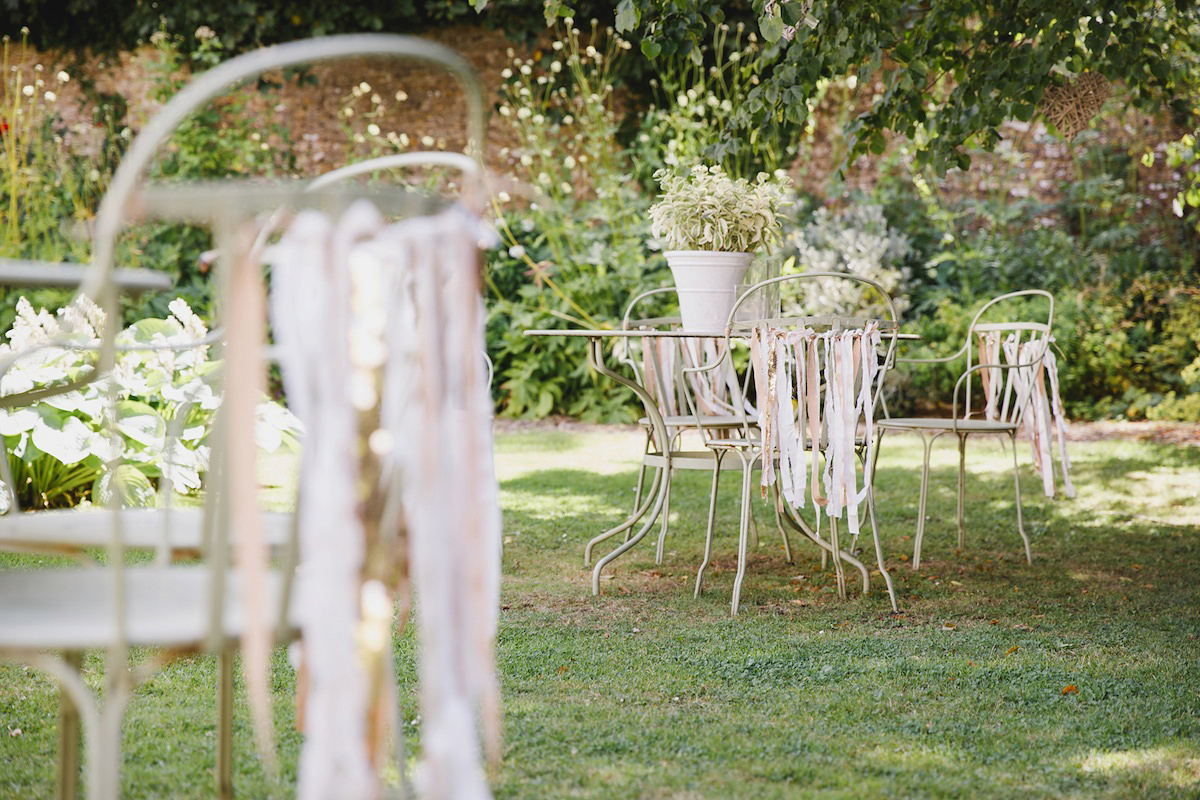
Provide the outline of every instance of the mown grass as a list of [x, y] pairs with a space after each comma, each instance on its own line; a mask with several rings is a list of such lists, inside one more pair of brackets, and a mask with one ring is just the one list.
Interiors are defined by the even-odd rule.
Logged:
[[[766, 513], [759, 513], [761, 542], [752, 554], [739, 617], [728, 617], [736, 526], [735, 479], [723, 486], [717, 561], [699, 601], [690, 589], [702, 546], [708, 476], [699, 472], [677, 477], [666, 558], [655, 566], [651, 537], [613, 567], [600, 597], [591, 597], [581, 551], [586, 539], [622, 518], [631, 504], [640, 435], [620, 429], [583, 433], [524, 433], [499, 436], [496, 454], [506, 525], [505, 575], [498, 655], [505, 701], [505, 751], [492, 783], [500, 798], [756, 798], [961, 797], [1188, 798], [1200, 796], [1200, 449], [1120, 440], [1072, 444], [1077, 500], [1044, 499], [1031, 468], [1023, 467], [1027, 522], [1036, 562], [1025, 564], [1013, 521], [1009, 456], [992, 443], [971, 443], [966, 550], [955, 553], [953, 446], [937, 450], [922, 571], [908, 568], [920, 463], [917, 445], [901, 436], [888, 441], [878, 476], [881, 529], [903, 611], [893, 615], [881, 590], [841, 602], [812, 548], [799, 547], [795, 564], [786, 563]], [[206, 797], [211, 795], [214, 664], [206, 658], [173, 664], [138, 692], [126, 723], [125, 797]], [[48, 679], [9, 666], [0, 671], [0, 798], [44, 797], [52, 794], [57, 694]], [[281, 654], [275, 662], [274, 686], [284, 788], [292, 784], [300, 739], [291, 729], [293, 678]], [[237, 787], [241, 797], [266, 797], [272, 790], [254, 755], [245, 707], [236, 717]], [[397, 642], [404, 718], [416, 718], [412, 639]], [[418, 747], [412, 724], [407, 725], [409, 752]]]

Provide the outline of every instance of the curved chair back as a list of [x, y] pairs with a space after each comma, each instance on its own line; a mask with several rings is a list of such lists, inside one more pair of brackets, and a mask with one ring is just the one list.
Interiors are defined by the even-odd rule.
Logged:
[[[748, 342], [757, 330], [768, 329], [795, 331], [810, 331], [815, 334], [861, 330], [870, 324], [880, 331], [882, 349], [877, 355], [880, 364], [885, 370], [893, 363], [898, 329], [898, 318], [892, 298], [878, 283], [852, 273], [832, 272], [806, 272], [769, 278], [750, 287], [735, 301], [726, 323], [724, 357], [728, 358], [737, 341]], [[779, 292], [788, 285], [816, 285], [841, 280], [879, 298], [879, 307], [886, 313], [878, 316], [824, 315], [808, 315], [759, 318], [742, 318], [741, 308], [752, 306], [759, 295]], [[740, 410], [742, 434], [747, 440], [756, 437], [760, 421], [758, 412], [746, 411], [762, 405], [763, 398], [756, 396], [768, 390], [768, 382], [752, 385], [751, 369], [742, 382], [743, 397], [734, 401]], [[883, 383], [880, 379], [870, 391], [869, 410], [872, 416], [880, 401]], [[817, 360], [823, 364], [824, 354], [818, 353]], [[755, 364], [760, 370], [766, 368], [766, 363]], [[697, 369], [709, 369], [711, 365], [703, 365]], [[756, 395], [753, 401], [749, 398], [752, 391]]]
[[965, 343], [966, 366], [956, 385], [954, 400], [954, 417], [964, 419], [983, 414], [987, 419], [1020, 425], [1028, 404], [1025, 400], [1035, 383], [1041, 380], [1041, 366], [1050, 343], [1054, 309], [1054, 297], [1044, 290], [1022, 290], [1005, 294], [988, 301], [972, 318]]

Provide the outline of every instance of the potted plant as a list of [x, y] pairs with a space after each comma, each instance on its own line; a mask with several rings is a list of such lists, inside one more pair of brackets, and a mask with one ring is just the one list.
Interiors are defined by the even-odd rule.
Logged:
[[661, 197], [649, 210], [653, 235], [662, 239], [667, 248], [664, 253], [675, 280], [684, 330], [718, 331], [723, 329], [736, 297], [736, 290], [757, 252], [780, 239], [781, 229], [779, 210], [785, 203], [786, 178], [775, 179], [761, 172], [753, 182], [728, 176], [720, 167], [696, 165], [685, 175], [676, 175], [662, 168], [654, 174], [662, 189]]

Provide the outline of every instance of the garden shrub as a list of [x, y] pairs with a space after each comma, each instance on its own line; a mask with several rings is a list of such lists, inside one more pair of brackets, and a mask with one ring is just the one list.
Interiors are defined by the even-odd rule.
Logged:
[[632, 180], [630, 160], [617, 141], [619, 122], [614, 106], [614, 73], [629, 43], [594, 23], [586, 36], [569, 18], [563, 31], [540, 60], [515, 59], [502, 75], [507, 80], [498, 113], [512, 128], [517, 144], [506, 152], [515, 186], [498, 194], [495, 210], [503, 247], [488, 254], [488, 339], [497, 377], [494, 388], [500, 413], [513, 416], [539, 416], [561, 412], [595, 420], [628, 420], [634, 417], [634, 398], [627, 390], [589, 372], [584, 340], [528, 338], [521, 333], [528, 328], [616, 327], [627, 302], [640, 291], [666, 282], [663, 260], [647, 249], [646, 199]]

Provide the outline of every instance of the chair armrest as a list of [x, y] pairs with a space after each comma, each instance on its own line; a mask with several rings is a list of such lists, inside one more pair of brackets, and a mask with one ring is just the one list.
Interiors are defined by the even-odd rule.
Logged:
[[[90, 268], [89, 265], [14, 259], [0, 259], [0, 285], [35, 287], [76, 287], [81, 285]], [[170, 275], [155, 270], [135, 268], [116, 269], [112, 274], [112, 283], [122, 292], [134, 294], [147, 291], [160, 291], [170, 289], [173, 283]]]

